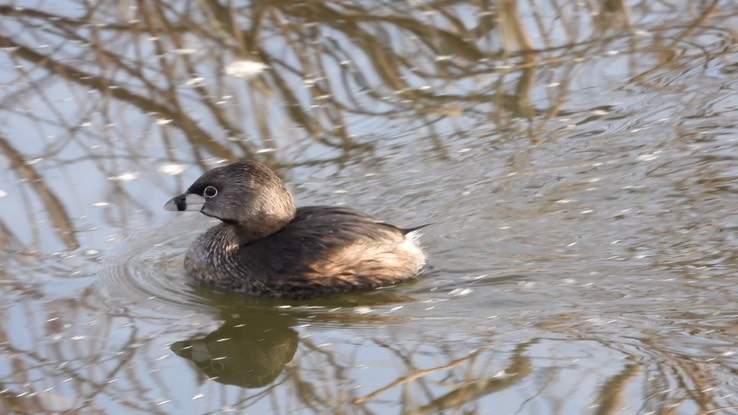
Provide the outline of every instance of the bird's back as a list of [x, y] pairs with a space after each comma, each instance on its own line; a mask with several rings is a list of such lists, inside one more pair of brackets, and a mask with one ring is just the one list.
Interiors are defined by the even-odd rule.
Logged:
[[425, 262], [425, 256], [417, 243], [417, 234], [380, 222], [354, 210], [342, 207], [312, 206], [298, 209], [295, 218], [279, 231], [265, 238], [245, 244], [239, 243], [232, 225], [218, 225], [200, 237], [222, 241], [230, 249], [215, 249], [211, 244], [209, 252], [221, 252], [220, 258], [210, 256], [203, 262], [201, 253], [189, 252], [186, 267], [196, 278], [220, 288], [254, 294], [284, 297], [304, 297], [316, 294], [369, 288], [397, 283], [415, 277]]

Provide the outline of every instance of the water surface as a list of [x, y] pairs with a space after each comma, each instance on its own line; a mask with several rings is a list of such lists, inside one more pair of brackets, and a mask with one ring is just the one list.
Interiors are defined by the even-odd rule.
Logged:
[[[730, 413], [736, 410], [737, 241], [738, 57], [735, 2], [616, 2], [304, 2], [225, 4], [214, 2], [48, 2], [27, 0], [0, 7], [0, 62], [1, 96], [0, 179], [0, 412], [121, 414], [298, 413], [689, 414]], [[184, 249], [213, 222], [201, 215], [164, 212], [161, 205], [208, 169], [243, 157], [262, 160], [282, 176], [300, 204], [349, 205], [405, 227], [429, 222], [422, 240], [429, 257], [428, 267], [417, 282], [370, 292], [291, 302], [228, 295], [189, 284], [181, 265]]]

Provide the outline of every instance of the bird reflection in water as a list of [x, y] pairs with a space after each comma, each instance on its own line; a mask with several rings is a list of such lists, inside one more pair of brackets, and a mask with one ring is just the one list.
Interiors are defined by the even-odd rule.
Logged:
[[258, 388], [272, 383], [294, 356], [298, 346], [298, 333], [289, 326], [296, 324], [294, 319], [273, 309], [250, 309], [248, 313], [231, 315], [218, 329], [207, 335], [173, 343], [170, 349], [176, 354], [191, 361], [208, 377], [220, 383], [250, 388]]
[[[414, 300], [410, 296], [392, 292], [354, 293], [326, 297], [315, 300], [286, 302], [277, 300], [244, 296], [216, 291], [206, 287], [196, 287], [197, 293], [216, 305], [224, 322], [218, 329], [206, 335], [199, 335], [187, 340], [174, 342], [170, 349], [177, 355], [193, 362], [200, 371], [216, 382], [248, 388], [258, 388], [271, 384], [294, 357], [298, 346], [298, 333], [293, 327], [308, 319], [312, 322], [321, 321], [349, 325], [378, 319], [385, 322], [398, 319], [396, 317], [360, 315], [351, 311], [356, 307], [376, 307], [384, 305], [394, 305]], [[345, 310], [350, 312], [320, 312], [316, 315], [316, 308], [324, 310]], [[278, 308], [285, 305], [291, 308]]]

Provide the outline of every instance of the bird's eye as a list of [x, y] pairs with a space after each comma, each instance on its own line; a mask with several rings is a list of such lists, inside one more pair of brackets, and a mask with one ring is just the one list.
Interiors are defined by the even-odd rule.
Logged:
[[209, 198], [213, 197], [217, 195], [218, 191], [214, 186], [207, 186], [204, 190], [203, 194], [204, 196]]

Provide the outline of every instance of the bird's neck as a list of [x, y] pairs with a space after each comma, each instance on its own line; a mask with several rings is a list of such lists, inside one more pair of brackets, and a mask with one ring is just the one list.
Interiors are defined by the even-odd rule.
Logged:
[[294, 217], [294, 215], [261, 215], [258, 220], [251, 221], [244, 223], [234, 223], [224, 224], [233, 228], [234, 234], [237, 235], [240, 243], [245, 244], [251, 243], [267, 237], [283, 229]]

